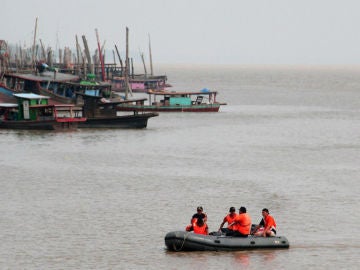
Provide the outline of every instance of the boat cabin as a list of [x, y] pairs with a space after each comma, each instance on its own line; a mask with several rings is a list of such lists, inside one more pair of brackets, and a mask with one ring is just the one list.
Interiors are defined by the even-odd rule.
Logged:
[[[216, 103], [216, 98], [217, 92], [213, 91], [202, 92], [175, 92], [157, 91], [159, 92], [152, 91], [148, 91], [149, 97], [149, 101], [151, 105], [162, 106], [185, 106], [200, 105], [204, 103], [209, 104]], [[160, 101], [159, 99], [160, 96]]]
[[10, 103], [4, 103], [0, 104], [0, 116], [2, 120], [7, 121], [20, 121], [25, 120], [34, 121], [51, 120], [59, 118], [66, 119], [75, 117], [80, 118], [82, 117], [81, 110], [76, 108], [72, 105], [67, 104], [65, 105], [53, 105], [49, 104], [49, 97], [35, 94], [31, 93], [13, 94], [17, 98], [18, 104]]
[[54, 105], [49, 105], [48, 102], [49, 97], [35, 94], [31, 93], [23, 93], [19, 94], [14, 94], [18, 101], [17, 113], [15, 111], [16, 119], [11, 120], [37, 120], [40, 118], [53, 118]]

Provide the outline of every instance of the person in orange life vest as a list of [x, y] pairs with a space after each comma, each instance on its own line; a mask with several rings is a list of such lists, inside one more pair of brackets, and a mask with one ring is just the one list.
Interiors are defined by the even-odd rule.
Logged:
[[[274, 218], [269, 214], [269, 210], [267, 208], [263, 208], [265, 209], [262, 209], [262, 215], [263, 217], [260, 223], [256, 226], [255, 230], [257, 230], [253, 235], [260, 236], [265, 236], [263, 237], [270, 236], [275, 236], [276, 234], [276, 223]], [[259, 230], [258, 229], [262, 227], [263, 227], [263, 230]]]
[[204, 222], [202, 218], [197, 218], [196, 223], [195, 221], [192, 225], [188, 225], [186, 228], [187, 231], [194, 231], [194, 233], [199, 234], [208, 235], [208, 227], [206, 223]]
[[196, 220], [196, 219], [201, 218], [206, 224], [207, 220], [207, 216], [206, 213], [203, 212], [203, 208], [202, 206], [198, 206], [197, 208], [197, 212], [192, 216], [190, 223], [192, 224], [197, 221]]
[[250, 216], [246, 213], [246, 208], [242, 206], [239, 209], [239, 214], [235, 219], [235, 221], [231, 224], [229, 225], [236, 225], [238, 229], [231, 234], [228, 235], [239, 237], [246, 237], [250, 234], [251, 226], [252, 225]]
[[276, 227], [277, 227], [274, 217], [269, 214], [269, 210], [265, 208], [262, 212], [265, 216], [264, 220], [265, 226], [263, 227], [265, 227], [263, 236], [275, 236], [276, 234]]
[[[230, 207], [229, 212], [229, 214], [224, 217], [223, 221], [220, 226], [219, 229], [219, 231], [226, 233], [230, 233], [230, 232], [235, 230], [237, 229], [235, 224], [233, 225], [229, 225], [232, 224], [234, 222], [237, 215], [237, 213], [235, 213], [235, 207]], [[227, 228], [223, 228], [223, 227], [225, 223], [229, 223], [228, 224]]]

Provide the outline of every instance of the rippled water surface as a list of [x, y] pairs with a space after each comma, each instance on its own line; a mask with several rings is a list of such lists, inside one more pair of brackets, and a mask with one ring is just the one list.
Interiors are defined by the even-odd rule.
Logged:
[[[174, 90], [198, 90], [204, 87], [219, 91], [218, 100], [229, 103], [218, 113], [163, 113], [149, 120], [148, 128], [143, 130], [81, 130], [69, 133], [37, 132], [0, 130], [1, 167], [0, 220], [0, 269], [335, 269], [357, 269], [360, 249], [359, 211], [360, 171], [360, 67], [247, 67], [159, 66], [159, 73], [167, 73]], [[246, 206], [254, 222], [259, 222], [262, 207], [268, 207], [278, 223], [278, 234], [287, 236], [292, 246], [287, 250], [265, 250], [233, 252], [169, 252], [165, 249], [164, 237], [167, 232], [185, 228], [197, 205], [202, 205], [207, 213], [210, 231], [216, 230], [230, 206]]]

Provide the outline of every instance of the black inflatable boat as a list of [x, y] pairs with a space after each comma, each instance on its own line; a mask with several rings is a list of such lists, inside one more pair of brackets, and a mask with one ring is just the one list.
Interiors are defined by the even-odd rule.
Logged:
[[282, 236], [268, 237], [259, 237], [251, 235], [247, 237], [236, 237], [221, 235], [203, 235], [185, 231], [174, 231], [168, 233], [165, 237], [165, 244], [168, 250], [177, 251], [231, 251], [253, 249], [261, 249], [284, 248], [289, 248], [289, 243], [286, 237]]

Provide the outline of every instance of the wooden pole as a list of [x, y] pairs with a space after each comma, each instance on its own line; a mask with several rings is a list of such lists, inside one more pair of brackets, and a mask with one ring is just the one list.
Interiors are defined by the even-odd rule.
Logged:
[[123, 62], [120, 55], [119, 51], [116, 44], [115, 43], [115, 48], [118, 56], [121, 68], [121, 72], [123, 73], [124, 69]]
[[105, 81], [106, 78], [105, 77], [104, 59], [103, 57], [102, 50], [100, 45], [100, 41], [98, 33], [98, 31], [99, 30], [95, 29], [97, 39], [98, 47], [99, 57], [101, 66], [102, 80], [103, 81]]
[[36, 40], [37, 28], [38, 18], [36, 17], [35, 25], [34, 36], [32, 50], [32, 59], [33, 67], [36, 73], [35, 53], [35, 48]]
[[46, 55], [45, 48], [41, 39], [39, 39], [41, 47], [42, 53], [42, 59], [46, 62], [47, 62]]
[[131, 58], [131, 75], [133, 79], [134, 77], [134, 71], [133, 58]]
[[80, 75], [81, 71], [80, 62], [80, 49], [81, 51], [80, 46], [78, 41], [78, 37], [79, 36], [75, 35], [76, 43], [76, 47], [77, 63], [76, 71], [77, 75], [81, 76]]
[[128, 98], [129, 93], [132, 94], [131, 89], [129, 82], [129, 30], [127, 26], [126, 28], [126, 57], [125, 74], [125, 99], [129, 99]]
[[149, 36], [149, 49], [150, 65], [150, 75], [153, 76], [153, 70], [152, 55], [151, 46], [150, 33]]
[[145, 77], [147, 77], [147, 72], [144, 56], [144, 54], [140, 52], [140, 54], [143, 64], [144, 69]]
[[94, 73], [94, 69], [92, 65], [91, 57], [87, 42], [85, 35], [82, 36], [82, 37], [84, 45], [86, 58], [87, 58], [88, 66], [88, 70], [89, 68], [90, 73]]

